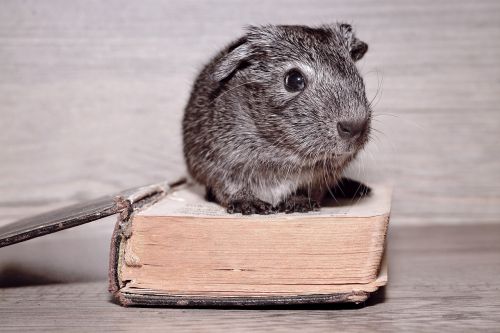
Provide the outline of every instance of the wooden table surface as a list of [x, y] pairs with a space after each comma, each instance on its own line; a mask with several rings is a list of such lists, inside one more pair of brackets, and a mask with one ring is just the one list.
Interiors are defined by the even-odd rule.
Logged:
[[184, 309], [124, 308], [110, 302], [105, 281], [83, 283], [53, 284], [0, 289], [0, 330], [24, 331], [31, 330], [116, 331], [120, 330], [173, 332], [210, 331], [245, 332], [266, 331], [270, 332], [313, 331], [372, 332], [376, 331], [391, 332], [412, 331], [423, 332], [464, 331], [499, 332], [500, 325], [500, 225], [479, 225], [475, 226], [407, 227], [395, 227], [390, 230], [388, 248], [389, 272], [389, 285], [383, 290], [373, 295], [364, 307], [322, 307], [238, 310], [234, 309]]

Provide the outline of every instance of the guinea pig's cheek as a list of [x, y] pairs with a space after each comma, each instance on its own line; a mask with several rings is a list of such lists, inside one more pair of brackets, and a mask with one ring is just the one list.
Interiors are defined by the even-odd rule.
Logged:
[[292, 94], [286, 93], [277, 93], [268, 100], [268, 103], [271, 107], [276, 108], [282, 111], [283, 110], [289, 107], [291, 103], [293, 100], [293, 96], [290, 95]]

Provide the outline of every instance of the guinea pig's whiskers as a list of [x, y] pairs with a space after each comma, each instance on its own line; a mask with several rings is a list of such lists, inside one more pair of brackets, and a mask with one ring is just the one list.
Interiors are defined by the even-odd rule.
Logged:
[[[362, 179], [362, 176], [365, 172], [365, 164], [366, 166], [364, 159], [365, 157], [361, 154], [360, 153], [361, 158], [361, 162], [360, 160], [358, 164], [357, 162], [358, 172], [357, 179]], [[358, 197], [353, 205], [349, 205], [347, 208], [346, 214], [349, 213], [350, 209], [358, 204], [359, 202], [362, 198], [362, 196], [358, 196]], [[356, 190], [355, 191], [354, 196], [355, 198], [360, 189], [362, 185], [362, 183], [360, 182]], [[365, 150], [363, 147], [362, 151]]]
[[[373, 71], [377, 74], [377, 89], [375, 94], [368, 104], [368, 108], [375, 107], [381, 99], [382, 93], [383, 79], [383, 75], [377, 70]], [[376, 98], [379, 97], [374, 106], [373, 103]]]
[[326, 149], [324, 155], [322, 159], [323, 164], [322, 175], [323, 181], [324, 179], [325, 186], [327, 190], [336, 203], [338, 203], [338, 202], [330, 187], [331, 184], [329, 184], [327, 176], [327, 174], [329, 174], [332, 172], [328, 169], [327, 164], [327, 152]]
[[[388, 142], [395, 153], [397, 150], [394, 140], [390, 140], [386, 133], [379, 129], [372, 126], [371, 129], [370, 136], [369, 134], [370, 139], [373, 138], [378, 139], [379, 143], [381, 144], [384, 142]], [[372, 115], [373, 122], [382, 123], [379, 119], [375, 118], [379, 116], [390, 115], [392, 114], [375, 114], [377, 115]], [[377, 133], [383, 135], [386, 140], [383, 140], [376, 135], [375, 134]], [[396, 117], [398, 117], [395, 115], [391, 115]]]
[[[386, 136], [386, 134], [382, 131], [374, 127], [370, 128], [375, 132], [382, 135]], [[375, 133], [371, 133], [369, 136], [369, 138], [372, 138], [372, 136], [375, 137]]]
[[396, 118], [399, 120], [405, 121], [408, 124], [410, 124], [414, 126], [420, 130], [421, 130], [425, 129], [421, 125], [414, 121], [412, 121], [400, 115], [389, 113], [379, 113], [375, 115], [373, 115], [377, 117], [384, 116], [388, 116]]
[[[382, 143], [379, 137], [374, 134], [373, 134], [369, 136], [369, 141], [373, 143], [373, 145], [377, 151], [377, 153], [380, 153], [379, 143], [380, 144]], [[367, 152], [371, 152], [367, 149], [366, 150]], [[364, 147], [363, 150], [364, 151], [365, 151]]]
[[[374, 156], [372, 151], [368, 150], [366, 150], [366, 151], [368, 155], [371, 159], [374, 165], [376, 164], [376, 160], [375, 156]], [[365, 166], [362, 167], [365, 168]], [[377, 149], [378, 151], [378, 146]]]

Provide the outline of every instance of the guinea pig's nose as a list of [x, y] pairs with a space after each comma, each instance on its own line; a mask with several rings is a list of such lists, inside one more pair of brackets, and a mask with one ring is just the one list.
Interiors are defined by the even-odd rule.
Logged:
[[366, 129], [367, 124], [367, 120], [365, 119], [358, 119], [360, 120], [355, 120], [341, 121], [337, 123], [337, 129], [339, 134], [341, 138], [346, 139], [350, 139], [356, 137]]

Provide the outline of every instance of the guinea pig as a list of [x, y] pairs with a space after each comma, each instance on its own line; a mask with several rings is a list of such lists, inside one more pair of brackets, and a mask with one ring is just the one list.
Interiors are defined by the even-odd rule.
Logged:
[[317, 209], [325, 193], [330, 192], [335, 195], [367, 195], [369, 188], [355, 181], [341, 177], [342, 172], [369, 140], [371, 110], [366, 96], [364, 82], [355, 64], [367, 52], [368, 44], [356, 38], [350, 25], [340, 23], [315, 27], [284, 25], [248, 26], [244, 35], [220, 51], [202, 70], [195, 81], [183, 118], [183, 150], [189, 173], [195, 180], [206, 187], [207, 197], [227, 208], [228, 213], [267, 214], [278, 212], [305, 212]]

